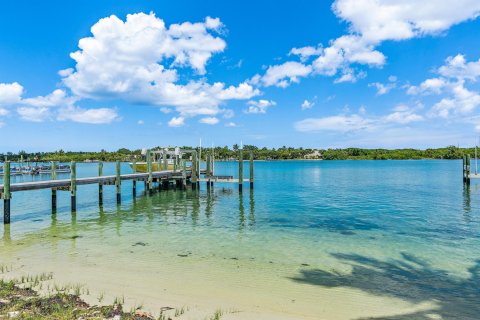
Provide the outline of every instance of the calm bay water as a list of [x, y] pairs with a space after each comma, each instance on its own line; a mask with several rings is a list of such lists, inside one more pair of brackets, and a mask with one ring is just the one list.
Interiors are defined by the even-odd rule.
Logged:
[[[148, 197], [143, 195], [141, 183], [136, 200], [132, 199], [131, 182], [122, 183], [122, 205], [116, 206], [115, 186], [104, 186], [104, 208], [98, 208], [97, 186], [78, 186], [77, 214], [71, 215], [69, 192], [58, 192], [58, 214], [51, 216], [49, 190], [15, 193], [12, 202], [12, 224], [8, 227], [0, 226], [0, 264], [13, 264], [16, 274], [53, 271], [59, 280], [83, 283], [94, 291], [123, 295], [155, 311], [166, 304], [192, 306], [182, 319], [195, 319], [217, 307], [237, 311], [226, 314], [226, 319], [298, 319], [478, 319], [480, 306], [480, 183], [473, 181], [470, 188], [463, 188], [460, 161], [284, 161], [286, 162], [255, 162], [255, 188], [252, 192], [246, 183], [241, 195], [234, 184], [217, 184], [209, 192], [203, 183], [199, 192], [163, 191]], [[216, 175], [236, 175], [239, 167], [233, 162], [217, 162]], [[97, 164], [77, 164], [78, 177], [97, 175]], [[114, 164], [104, 164], [104, 174], [114, 174]], [[41, 177], [14, 177], [12, 182], [36, 179]], [[122, 173], [131, 172], [127, 164], [122, 164]]]

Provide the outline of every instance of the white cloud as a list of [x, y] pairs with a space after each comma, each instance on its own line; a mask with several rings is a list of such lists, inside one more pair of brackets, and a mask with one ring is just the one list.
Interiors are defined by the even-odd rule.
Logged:
[[224, 100], [239, 99], [249, 99], [261, 92], [247, 83], [242, 83], [238, 86], [227, 86], [220, 82], [210, 84], [203, 78], [181, 83], [177, 68], [185, 68], [185, 72], [192, 70], [196, 73], [202, 75], [206, 73], [206, 66], [212, 55], [224, 51], [226, 44], [223, 39], [213, 34], [221, 30], [222, 25], [220, 20], [207, 17], [205, 22], [174, 24], [167, 27], [164, 22], [153, 14], [138, 13], [127, 15], [126, 22], [114, 16], [101, 19], [91, 28], [92, 36], [79, 40], [79, 50], [70, 55], [76, 62], [75, 69], [61, 72], [64, 84], [76, 95], [82, 98], [103, 99], [120, 99], [133, 103], [175, 107], [182, 118], [199, 115], [214, 115], [220, 112], [219, 106]]
[[301, 109], [304, 110], [311, 109], [315, 104], [314, 100], [310, 101], [306, 99], [305, 99], [301, 105]]
[[295, 55], [299, 56], [301, 61], [305, 62], [312, 56], [320, 55], [322, 51], [322, 47], [318, 47], [306, 46], [307, 47], [296, 48], [292, 48], [289, 54], [290, 55]]
[[337, 116], [332, 116], [320, 118], [309, 118], [296, 122], [294, 126], [297, 131], [306, 132], [330, 131], [345, 132], [367, 129], [371, 125], [371, 121], [358, 115], [335, 115]]
[[68, 107], [59, 109], [57, 120], [63, 121], [68, 120], [80, 123], [97, 124], [107, 124], [112, 122], [118, 119], [119, 117], [115, 109], [107, 108], [86, 109], [73, 106]]
[[237, 124], [233, 122], [229, 122], [224, 125], [227, 127], [237, 127]]
[[22, 120], [24, 120], [32, 122], [42, 122], [52, 117], [52, 115], [51, 110], [47, 107], [19, 107], [18, 109], [17, 107], [17, 112]]
[[480, 59], [476, 61], [468, 62], [467, 63], [464, 55], [459, 54], [454, 57], [448, 57], [446, 60], [446, 64], [438, 69], [439, 74], [445, 77], [450, 78], [455, 78], [461, 80], [466, 79], [474, 81], [480, 76]]
[[246, 113], [253, 114], [265, 114], [268, 108], [276, 105], [276, 102], [272, 100], [268, 100], [260, 99], [262, 100], [254, 101], [252, 100], [247, 102], [248, 106], [249, 106], [247, 110], [243, 111]]
[[405, 105], [398, 105], [398, 106], [394, 108], [394, 112], [386, 116], [384, 120], [387, 122], [392, 122], [402, 124], [407, 124], [413, 122], [423, 121], [424, 117], [420, 115], [415, 113], [412, 109]]
[[199, 122], [204, 124], [213, 125], [217, 124], [219, 121], [219, 119], [215, 117], [204, 117], [199, 120]]
[[21, 97], [23, 93], [23, 88], [19, 83], [15, 82], [13, 83], [0, 83], [0, 106], [6, 106], [18, 103], [21, 99]]
[[464, 55], [459, 54], [453, 57], [449, 57], [445, 60], [445, 64], [435, 71], [442, 76], [425, 80], [419, 86], [407, 86], [407, 94], [413, 95], [422, 94], [446, 94], [441, 100], [434, 104], [428, 114], [429, 116], [447, 118], [453, 115], [466, 115], [470, 114], [480, 106], [480, 94], [467, 88], [467, 82], [475, 82], [480, 75], [480, 60], [477, 61], [467, 62]]
[[284, 88], [288, 86], [292, 83], [299, 83], [299, 78], [308, 76], [312, 71], [312, 67], [302, 64], [302, 63], [290, 61], [282, 64], [268, 67], [267, 71], [261, 79], [263, 85], [267, 86], [275, 86]]
[[431, 116], [437, 116], [447, 118], [453, 113], [458, 114], [468, 114], [474, 111], [478, 107], [480, 106], [480, 95], [476, 92], [468, 90], [464, 85], [464, 81], [462, 80], [454, 84], [450, 84], [452, 97], [444, 98], [433, 106], [429, 114]]
[[352, 33], [361, 34], [364, 39], [372, 43], [376, 43], [387, 40], [403, 40], [426, 35], [435, 35], [443, 31], [448, 30], [451, 26], [466, 20], [475, 19], [480, 13], [480, 3], [476, 0], [457, 0], [453, 6], [452, 0], [425, 0], [421, 1], [413, 0], [336, 0], [332, 7], [336, 15], [350, 24], [350, 30]]
[[[307, 74], [318, 74], [328, 76], [334, 76], [340, 73], [340, 77], [336, 79], [334, 83], [349, 82], [354, 82], [360, 78], [354, 65], [365, 65], [371, 67], [382, 67], [386, 61], [385, 55], [376, 49], [385, 41], [398, 41], [431, 35], [436, 36], [447, 30], [454, 25], [469, 20], [476, 19], [480, 13], [480, 2], [476, 0], [460, 0], [453, 5], [451, 0], [336, 0], [332, 6], [332, 10], [340, 19], [348, 24], [349, 28], [348, 33], [330, 41], [328, 46], [309, 46], [291, 49], [289, 55], [297, 55], [304, 64], [312, 58], [312, 72]], [[278, 86], [288, 86], [288, 80], [272, 81]], [[308, 63], [304, 67], [309, 67]]]
[[3, 108], [0, 107], [0, 116], [5, 116], [9, 113], [7, 109]]
[[440, 94], [444, 88], [448, 85], [448, 82], [443, 78], [431, 78], [424, 81], [418, 86], [407, 86], [407, 94], [411, 95], [424, 94]]
[[168, 122], [168, 126], [173, 127], [180, 127], [184, 125], [185, 125], [185, 118], [183, 117], [174, 117]]
[[367, 86], [371, 87], [375, 87], [377, 90], [377, 91], [376, 95], [381, 96], [379, 95], [384, 95], [386, 94], [396, 87], [396, 83], [392, 81], [389, 83], [385, 84], [377, 82], [371, 83]]
[[144, 120], [138, 120], [137, 123], [139, 125], [143, 125], [144, 124]]

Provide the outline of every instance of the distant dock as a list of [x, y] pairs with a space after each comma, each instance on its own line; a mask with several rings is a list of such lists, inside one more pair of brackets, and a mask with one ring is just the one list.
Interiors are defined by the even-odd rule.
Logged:
[[[10, 224], [11, 218], [11, 208], [10, 201], [14, 192], [28, 191], [46, 189], [51, 189], [52, 213], [56, 214], [57, 196], [57, 191], [66, 191], [71, 193], [71, 211], [76, 212], [76, 196], [77, 186], [98, 184], [98, 197], [99, 205], [103, 205], [103, 185], [116, 185], [117, 204], [121, 204], [121, 185], [122, 181], [132, 180], [132, 187], [133, 197], [136, 197], [136, 182], [144, 182], [146, 195], [151, 194], [156, 190], [167, 189], [171, 186], [184, 190], [189, 186], [194, 190], [200, 188], [200, 182], [205, 182], [208, 189], [216, 182], [237, 183], [239, 192], [243, 191], [243, 182], [248, 182], [253, 189], [254, 180], [253, 153], [250, 152], [250, 175], [248, 179], [243, 179], [243, 150], [239, 151], [238, 165], [239, 171], [238, 179], [231, 176], [215, 176], [214, 171], [215, 158], [213, 151], [210, 153], [206, 152], [206, 170], [201, 169], [202, 160], [195, 150], [181, 150], [175, 147], [175, 151], [171, 151], [167, 148], [159, 151], [146, 151], [146, 158], [147, 172], [136, 172], [137, 164], [135, 160], [131, 164], [134, 173], [121, 174], [120, 161], [116, 161], [116, 175], [103, 176], [103, 162], [98, 160], [98, 176], [80, 178], [76, 178], [76, 162], [72, 161], [70, 165], [70, 179], [56, 179], [56, 162], [51, 162], [51, 180], [46, 180], [30, 182], [11, 183], [11, 161], [5, 161], [3, 165], [3, 182], [0, 186], [0, 194], [4, 202], [4, 224]], [[152, 164], [155, 160], [155, 155], [160, 155], [156, 163], [161, 170], [154, 171]], [[173, 170], [162, 170], [169, 168], [168, 159], [173, 165]]]

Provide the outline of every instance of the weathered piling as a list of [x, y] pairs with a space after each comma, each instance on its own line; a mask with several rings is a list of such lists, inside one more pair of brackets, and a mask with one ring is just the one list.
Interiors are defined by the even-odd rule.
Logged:
[[[57, 190], [56, 188], [52, 188], [51, 191], [51, 197], [52, 213], [55, 213], [57, 205]], [[56, 180], [56, 163], [57, 162], [53, 161], [51, 163], [51, 178], [52, 180]]]
[[191, 179], [192, 185], [192, 189], [194, 189], [195, 190], [197, 186], [197, 153], [193, 151], [192, 156], [191, 168], [192, 172]]
[[167, 155], [165, 151], [163, 153], [163, 170], [168, 170], [168, 166]]
[[71, 180], [70, 184], [71, 200], [71, 211], [74, 212], [76, 211], [76, 188], [77, 190], [76, 183], [76, 163], [75, 161], [71, 161]]
[[208, 154], [206, 156], [206, 175], [205, 173], [206, 179], [206, 185], [208, 189], [210, 187], [211, 175], [211, 156], [212, 155]]
[[186, 165], [186, 160], [183, 159], [182, 162], [182, 186], [184, 190], [187, 188], [187, 182]]
[[469, 184], [470, 184], [470, 165], [471, 161], [470, 161], [471, 159], [469, 154], [467, 155], [466, 156], [466, 183]]
[[250, 152], [250, 173], [249, 177], [250, 187], [252, 190], [254, 186], [254, 165], [253, 156], [253, 152]]
[[11, 197], [10, 186], [10, 161], [5, 161], [3, 166], [4, 176], [4, 188], [2, 196], [4, 201], [4, 224], [10, 224], [10, 201]]
[[[98, 193], [99, 205], [102, 206], [103, 204], [103, 183], [101, 182], [99, 182], [98, 187]], [[98, 163], [98, 176], [103, 176], [103, 163], [104, 162], [100, 161]]]
[[239, 167], [238, 188], [241, 193], [243, 189], [243, 150], [240, 150], [239, 153], [239, 160], [238, 158], [239, 163]]
[[118, 159], [116, 162], [116, 177], [115, 181], [116, 189], [116, 194], [117, 204], [120, 204], [121, 202], [121, 173], [120, 162]]
[[148, 180], [147, 189], [148, 191], [152, 190], [153, 184], [152, 165], [152, 159], [151, 152], [152, 151], [148, 150], [146, 155], [147, 159]]
[[[135, 178], [132, 182], [132, 190], [133, 196], [135, 199], [136, 195], [136, 181]], [[135, 174], [137, 170], [136, 169], [136, 160], [133, 160], [132, 165], [133, 174], [134, 172]]]

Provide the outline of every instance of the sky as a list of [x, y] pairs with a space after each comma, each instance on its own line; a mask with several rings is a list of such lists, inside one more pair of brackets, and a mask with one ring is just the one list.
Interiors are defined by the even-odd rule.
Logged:
[[368, 148], [441, 147], [449, 145], [472, 146], [480, 132], [480, 17], [480, 2], [476, 0], [408, 0], [224, 1], [173, 0], [33, 1], [2, 1], [0, 10], [0, 152], [71, 150], [77, 151], [114, 150], [124, 147], [132, 149], [157, 146], [198, 145], [201, 138], [204, 145], [230, 146], [239, 143], [270, 147], [290, 146], [316, 148], [364, 147]]

